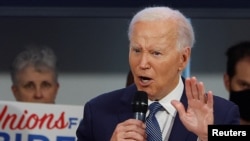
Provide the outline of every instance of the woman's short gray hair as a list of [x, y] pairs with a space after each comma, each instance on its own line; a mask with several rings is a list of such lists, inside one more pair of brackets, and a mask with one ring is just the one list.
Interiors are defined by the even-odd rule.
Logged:
[[57, 59], [52, 49], [44, 46], [45, 47], [30, 46], [32, 47], [28, 47], [23, 51], [18, 54], [14, 60], [11, 66], [11, 78], [13, 83], [16, 83], [16, 77], [17, 73], [25, 68], [30, 66], [34, 67], [37, 71], [50, 70], [54, 72], [55, 74], [55, 79], [57, 82], [57, 69], [56, 65]]

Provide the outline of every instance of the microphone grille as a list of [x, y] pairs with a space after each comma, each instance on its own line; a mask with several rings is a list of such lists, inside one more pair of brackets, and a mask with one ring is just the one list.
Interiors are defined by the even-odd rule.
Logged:
[[134, 98], [132, 102], [133, 112], [135, 112], [146, 113], [148, 108], [148, 97], [146, 92], [142, 91], [137, 91], [134, 96]]

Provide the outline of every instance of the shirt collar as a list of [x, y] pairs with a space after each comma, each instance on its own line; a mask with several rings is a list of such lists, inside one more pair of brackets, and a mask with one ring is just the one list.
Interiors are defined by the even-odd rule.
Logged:
[[[176, 109], [172, 106], [171, 102], [172, 100], [176, 100], [180, 101], [180, 99], [182, 95], [184, 87], [183, 81], [182, 80], [180, 75], [179, 79], [179, 83], [177, 85], [172, 91], [159, 101], [159, 102], [168, 112], [168, 113], [174, 117], [176, 114]], [[153, 101], [149, 100], [148, 103], [149, 105], [155, 101]]]

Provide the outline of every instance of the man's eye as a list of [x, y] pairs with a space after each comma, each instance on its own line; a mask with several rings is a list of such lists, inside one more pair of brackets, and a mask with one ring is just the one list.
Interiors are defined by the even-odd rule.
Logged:
[[141, 51], [140, 50], [135, 48], [132, 50], [137, 53]]
[[250, 88], [250, 85], [246, 83], [241, 83], [241, 87], [246, 88]]
[[157, 56], [161, 54], [160, 52], [153, 52], [153, 55]]

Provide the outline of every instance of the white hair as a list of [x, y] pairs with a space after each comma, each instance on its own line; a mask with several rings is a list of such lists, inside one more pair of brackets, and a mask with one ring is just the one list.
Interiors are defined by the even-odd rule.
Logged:
[[190, 20], [185, 17], [182, 13], [177, 10], [172, 9], [168, 7], [160, 6], [156, 7], [148, 7], [143, 9], [137, 13], [135, 14], [130, 23], [128, 31], [128, 37], [130, 41], [131, 39], [131, 35], [133, 28], [134, 24], [140, 21], [144, 21], [142, 22], [149, 21], [160, 21], [158, 20], [165, 21], [174, 21], [176, 25], [178, 30], [176, 34], [177, 34], [177, 39], [176, 43], [177, 47], [181, 48], [186, 46], [193, 47], [195, 40], [193, 28], [190, 22]]

